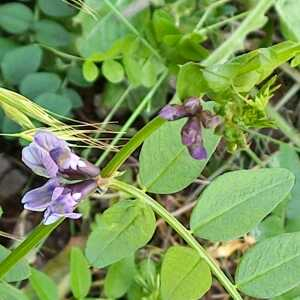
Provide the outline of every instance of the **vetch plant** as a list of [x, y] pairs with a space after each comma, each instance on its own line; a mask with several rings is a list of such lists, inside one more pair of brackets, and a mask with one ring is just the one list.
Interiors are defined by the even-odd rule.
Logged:
[[[108, 121], [127, 97], [144, 88], [141, 101], [110, 144], [104, 143], [96, 125], [70, 119], [58, 120], [56, 115], [42, 108], [38, 99], [34, 103], [17, 93], [4, 88], [0, 88], [0, 105], [24, 130], [10, 135], [23, 139], [22, 161], [38, 176], [48, 178], [46, 183], [25, 193], [20, 201], [26, 210], [44, 213], [42, 221], [13, 248], [0, 247], [0, 298], [24, 300], [31, 296], [51, 300], [62, 298], [91, 299], [166, 300], [198, 300], [210, 291], [214, 282], [223, 287], [230, 298], [240, 300], [248, 296], [260, 299], [294, 299], [300, 295], [297, 291], [300, 286], [300, 257], [299, 218], [294, 211], [298, 207], [299, 159], [294, 146], [270, 137], [272, 143], [280, 143], [280, 151], [268, 154], [272, 159], [262, 161], [251, 149], [251, 140], [263, 148], [253, 136], [265, 137], [255, 129], [280, 127], [289, 132], [288, 136], [294, 144], [296, 139], [278, 117], [273, 120], [269, 116], [271, 99], [279, 87], [277, 77], [272, 75], [277, 68], [290, 62], [296, 67], [300, 52], [300, 41], [288, 41], [236, 55], [248, 33], [262, 27], [266, 20], [265, 14], [275, 1], [261, 0], [247, 14], [231, 16], [231, 22], [245, 18], [233, 34], [212, 51], [204, 47], [210, 27], [201, 29], [212, 11], [226, 4], [227, 0], [215, 1], [201, 16], [188, 14], [199, 9], [195, 1], [177, 1], [147, 11], [141, 23], [135, 18], [129, 22], [126, 4], [105, 0], [101, 2], [91, 2], [71, 1], [75, 5], [82, 5], [82, 10], [76, 19], [83, 29], [78, 44], [85, 78], [93, 82], [98, 77], [100, 64], [105, 78], [112, 84], [126, 84], [126, 88], [112, 113], [104, 121]], [[46, 265], [44, 272], [38, 271], [28, 255], [43, 244], [46, 239], [62, 222], [69, 222], [72, 234], [82, 223], [83, 231], [53, 261], [56, 269], [64, 262], [58, 281]], [[132, 134], [128, 142], [118, 147], [112, 158], [108, 155], [114, 145], [118, 144], [124, 129], [128, 130], [145, 108], [145, 126]], [[122, 24], [103, 50], [92, 38], [96, 39], [111, 18]], [[52, 2], [38, 1], [38, 9], [53, 17], [73, 13], [58, 0]], [[172, 83], [172, 99], [168, 105], [163, 101], [153, 107], [151, 101], [164, 84]], [[137, 181], [127, 178], [126, 160], [142, 145], [137, 157], [138, 167]], [[233, 282], [223, 261], [235, 250], [233, 267], [237, 266]], [[234, 165], [221, 164], [227, 155], [217, 156], [216, 149], [221, 152], [225, 144]], [[168, 234], [161, 237], [156, 229], [164, 221], [176, 235]], [[82, 145], [105, 150], [94, 164], [95, 152], [90, 149], [79, 154]], [[35, 27], [37, 39], [43, 41], [42, 29], [50, 23], [40, 20], [41, 28]], [[29, 25], [15, 26], [12, 32], [18, 34], [26, 31]], [[26, 91], [33, 75], [29, 74], [20, 86]], [[191, 202], [184, 196], [191, 188], [197, 201]], [[140, 31], [135, 26], [147, 22], [148, 30]], [[175, 199], [177, 210], [171, 211], [170, 199]], [[181, 219], [181, 211], [193, 210], [191, 214]], [[226, 25], [222, 19], [213, 28]], [[8, 30], [6, 25], [0, 17], [0, 26]], [[159, 115], [149, 121], [152, 111]], [[23, 285], [14, 284], [29, 278]], [[97, 16], [105, 16], [98, 24]], [[204, 181], [200, 174], [208, 174]], [[280, 11], [285, 6], [279, 1]], [[182, 11], [180, 4], [189, 9]], [[226, 142], [219, 147], [221, 139]], [[250, 158], [241, 155], [244, 151]]]

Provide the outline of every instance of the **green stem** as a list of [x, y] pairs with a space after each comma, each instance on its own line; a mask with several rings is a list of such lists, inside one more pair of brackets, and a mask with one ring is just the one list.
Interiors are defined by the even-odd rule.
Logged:
[[300, 135], [298, 131], [287, 123], [285, 119], [272, 107], [269, 105], [267, 109], [268, 114], [270, 118], [274, 120], [277, 126], [293, 143], [299, 147], [300, 147]]
[[[110, 122], [112, 118], [118, 109], [125, 100], [132, 89], [132, 87], [133, 86], [129, 85], [117, 102], [115, 104], [109, 113], [104, 120], [102, 126], [100, 126], [99, 131], [95, 134], [94, 139], [98, 139], [100, 137], [101, 133], [106, 127], [108, 122]], [[92, 150], [92, 148], [88, 148], [85, 152], [84, 150], [83, 157], [87, 160]]]
[[250, 13], [247, 11], [242, 13], [226, 19], [217, 23], [211, 25], [203, 28], [203, 29], [198, 30], [197, 33], [204, 35], [208, 33], [208, 32], [219, 28], [234, 21], [241, 19], [248, 15]]
[[36, 227], [19, 246], [15, 249], [2, 261], [1, 260], [0, 269], [0, 278], [1, 278], [20, 260], [24, 257], [35, 247], [55, 229], [63, 220], [63, 217], [62, 219], [52, 224], [47, 226], [42, 224]]
[[210, 14], [214, 11], [213, 10], [229, 1], [230, 0], [219, 0], [207, 7], [203, 15], [200, 19], [196, 26], [194, 31], [198, 31], [202, 28]]
[[154, 211], [176, 231], [185, 241], [189, 246], [196, 250], [201, 258], [206, 261], [210, 268], [212, 272], [219, 281], [227, 291], [231, 295], [233, 299], [237, 300], [241, 300], [242, 298], [236, 288], [232, 283], [226, 276], [222, 271], [215, 261], [205, 250], [185, 227], [173, 216], [163, 207], [156, 201], [142, 191], [133, 186], [123, 182], [113, 179], [110, 184], [110, 187], [115, 189], [120, 190], [132, 195], [138, 199], [144, 200], [147, 204], [151, 206]]
[[119, 169], [119, 168], [136, 149], [142, 144], [144, 140], [148, 137], [163, 124], [166, 122], [166, 121], [159, 117], [156, 117], [140, 130], [136, 133], [134, 137], [130, 139], [130, 140], [108, 163], [102, 171], [101, 174], [104, 177], [108, 177], [112, 176], [115, 171]]
[[249, 12], [249, 14], [241, 24], [237, 30], [208, 57], [202, 64], [206, 65], [206, 66], [224, 62], [236, 51], [240, 49], [242, 41], [248, 33], [255, 28], [258, 18], [261, 18], [266, 12], [274, 3], [277, 0], [260, 0], [254, 9]]
[[[101, 164], [108, 155], [113, 148], [118, 142], [140, 114], [144, 109], [155, 93], [161, 84], [165, 79], [167, 76], [167, 71], [165, 71], [156, 83], [144, 98], [139, 105], [128, 119], [121, 129], [120, 131], [115, 137], [108, 147], [97, 161], [96, 164], [98, 166]], [[118, 154], [122, 156], [124, 151], [122, 149]], [[123, 153], [119, 154], [121, 151]]]

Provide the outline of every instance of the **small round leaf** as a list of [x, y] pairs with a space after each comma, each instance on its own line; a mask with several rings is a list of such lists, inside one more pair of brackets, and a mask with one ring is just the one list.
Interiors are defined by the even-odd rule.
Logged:
[[110, 81], [114, 83], [116, 83], [121, 82], [124, 78], [124, 70], [122, 65], [118, 62], [114, 60], [106, 60], [102, 65], [102, 71], [104, 76]]
[[28, 75], [24, 78], [20, 84], [20, 91], [22, 94], [30, 99], [36, 98], [38, 96], [46, 92], [56, 92], [59, 88], [61, 81], [58, 75], [54, 73], [41, 72], [37, 72]]
[[25, 5], [21, 3], [18, 3], [14, 2], [12, 3], [8, 3], [0, 6], [0, 27], [1, 27], [6, 31], [12, 34], [20, 34], [28, 30], [33, 20], [33, 15], [31, 10]]
[[4, 56], [1, 64], [1, 68], [4, 78], [8, 83], [13, 84], [18, 84], [25, 76], [29, 74], [37, 71], [40, 66], [42, 58], [42, 51], [40, 47], [36, 45], [30, 45], [26, 46], [20, 47], [9, 52]]

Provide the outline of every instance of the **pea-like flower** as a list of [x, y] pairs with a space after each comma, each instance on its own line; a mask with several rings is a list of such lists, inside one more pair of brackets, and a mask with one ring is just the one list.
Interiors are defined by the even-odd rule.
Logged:
[[182, 143], [187, 146], [188, 150], [192, 157], [198, 160], [202, 160], [207, 158], [207, 152], [203, 144], [202, 127], [207, 128], [212, 128], [218, 125], [219, 121], [219, 118], [208, 111], [203, 110], [203, 109], [198, 98], [190, 97], [184, 104], [180, 105], [167, 105], [160, 111], [159, 115], [165, 120], [172, 121], [187, 117], [188, 119], [186, 123], [183, 127], [181, 131], [181, 135]]
[[[25, 209], [33, 211], [44, 211], [44, 216], [43, 223], [47, 225], [55, 222], [62, 217], [66, 217], [74, 219], [80, 218], [81, 214], [74, 212], [81, 199], [85, 198], [89, 194], [97, 188], [97, 177], [100, 172], [99, 168], [73, 153], [66, 142], [58, 138], [52, 133], [45, 131], [40, 131], [35, 134], [33, 142], [22, 150], [22, 161], [35, 173], [41, 176], [51, 178], [42, 186], [26, 193], [22, 200]], [[63, 183], [64, 179], [73, 180], [77, 180], [77, 182], [72, 184]]]
[[94, 177], [98, 176], [100, 171], [97, 167], [73, 153], [66, 142], [58, 138], [52, 133], [45, 131], [40, 131], [35, 134], [33, 142], [22, 150], [22, 160], [35, 174], [45, 177], [52, 178], [58, 176], [75, 179]]

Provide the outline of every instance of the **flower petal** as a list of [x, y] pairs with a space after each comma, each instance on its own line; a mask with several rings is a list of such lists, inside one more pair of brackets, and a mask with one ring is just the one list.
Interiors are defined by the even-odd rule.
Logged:
[[34, 138], [34, 142], [44, 149], [49, 152], [50, 151], [54, 149], [59, 147], [64, 148], [68, 148], [68, 145], [64, 140], [60, 139], [53, 134], [53, 133], [45, 131], [39, 131], [35, 134]]
[[184, 117], [188, 116], [188, 114], [185, 109], [182, 105], [167, 105], [160, 111], [159, 115], [164, 119], [170, 121], [177, 120]]
[[203, 145], [202, 146], [202, 142], [200, 142], [200, 143], [187, 146], [188, 149], [190, 154], [194, 159], [198, 160], [202, 160], [207, 159], [207, 152]]
[[185, 145], [191, 145], [197, 143], [201, 137], [201, 125], [197, 117], [191, 117], [193, 118], [189, 118], [185, 125], [183, 127], [181, 131], [181, 133], [182, 143]]
[[50, 156], [49, 153], [42, 148], [38, 146], [33, 143], [26, 147], [22, 150], [22, 159], [25, 164], [35, 173], [38, 175], [45, 177], [56, 177], [56, 176], [58, 172], [58, 168], [56, 164]]
[[193, 116], [199, 112], [201, 112], [202, 108], [202, 107], [198, 98], [194, 97], [191, 97], [185, 102], [183, 106], [184, 106], [186, 112], [191, 116]]
[[22, 203], [24, 204], [24, 208], [29, 210], [36, 211], [43, 211], [50, 205], [52, 197], [52, 194], [54, 190], [59, 184], [58, 180], [56, 179], [51, 179], [47, 181], [47, 183], [40, 187], [32, 190], [28, 192], [24, 195], [22, 199]]

